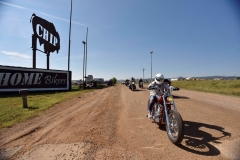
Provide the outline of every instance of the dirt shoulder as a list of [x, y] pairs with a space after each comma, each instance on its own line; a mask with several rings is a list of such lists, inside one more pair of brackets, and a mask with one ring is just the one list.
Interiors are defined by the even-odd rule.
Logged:
[[51, 108], [43, 115], [33, 118], [9, 128], [0, 130], [0, 159], [64, 159], [165, 159], [236, 159], [240, 157], [238, 152], [240, 148], [239, 139], [240, 135], [239, 131], [240, 127], [239, 109], [240, 99], [212, 94], [182, 90], [174, 92], [175, 102], [184, 121], [185, 125], [185, 135], [181, 146], [174, 146], [169, 140], [165, 130], [160, 130], [156, 124], [146, 117], [149, 91], [145, 89], [138, 89], [134, 92], [130, 90], [125, 85], [121, 85], [99, 89], [68, 101], [56, 105]]

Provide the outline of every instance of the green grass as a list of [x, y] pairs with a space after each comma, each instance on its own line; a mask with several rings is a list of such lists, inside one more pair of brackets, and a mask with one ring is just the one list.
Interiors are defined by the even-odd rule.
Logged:
[[[0, 128], [10, 127], [15, 124], [21, 122], [22, 122], [29, 118], [40, 115], [44, 111], [48, 109], [54, 105], [73, 98], [78, 96], [81, 94], [93, 91], [94, 89], [83, 90], [81, 89], [76, 85], [77, 86], [72, 86], [72, 90], [70, 91], [60, 92], [56, 92], [34, 93], [30, 93], [27, 97], [27, 102], [28, 106], [27, 108], [23, 108], [22, 99], [20, 95], [18, 94], [14, 94], [0, 95]], [[104, 88], [103, 87], [103, 85], [98, 85], [98, 89]]]
[[173, 86], [178, 87], [181, 89], [185, 89], [189, 90], [200, 91], [204, 92], [215, 93], [224, 95], [240, 97], [240, 80], [207, 80], [203, 81], [173, 81], [172, 84]]

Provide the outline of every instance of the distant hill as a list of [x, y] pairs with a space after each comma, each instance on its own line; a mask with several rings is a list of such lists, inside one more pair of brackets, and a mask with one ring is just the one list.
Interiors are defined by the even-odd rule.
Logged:
[[[237, 77], [233, 76], [219, 76], [215, 75], [217, 76], [208, 76], [196, 77], [192, 77], [190, 78], [197, 79], [214, 79], [218, 78], [227, 79], [234, 79]], [[151, 81], [151, 78], [146, 78], [143, 80], [147, 81]], [[175, 77], [171, 78], [165, 78], [170, 80], [171, 79], [173, 79], [177, 78], [179, 77]], [[124, 79], [121, 79], [117, 81], [122, 82], [126, 80]], [[189, 78], [187, 77], [182, 77], [185, 78]], [[136, 79], [137, 81], [139, 80], [137, 79]], [[154, 81], [154, 78], [153, 79]]]
[[[205, 76], [201, 77], [193, 77], [191, 78], [198, 79], [196, 78], [203, 79], [213, 79], [217, 78], [228, 79], [233, 79], [237, 77], [234, 76]], [[185, 78], [187, 78], [186, 76]]]

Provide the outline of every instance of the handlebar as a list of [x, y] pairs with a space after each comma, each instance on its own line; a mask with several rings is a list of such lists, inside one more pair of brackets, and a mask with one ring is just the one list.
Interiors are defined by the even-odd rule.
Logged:
[[176, 91], [181, 90], [177, 87], [174, 87], [173, 90]]
[[157, 89], [159, 88], [156, 87], [149, 87], [148, 90]]

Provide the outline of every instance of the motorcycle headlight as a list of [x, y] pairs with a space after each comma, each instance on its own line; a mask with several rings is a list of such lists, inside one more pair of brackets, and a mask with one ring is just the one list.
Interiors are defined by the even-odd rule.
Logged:
[[171, 103], [173, 101], [173, 97], [172, 96], [168, 96], [170, 97], [167, 97], [167, 101]]

